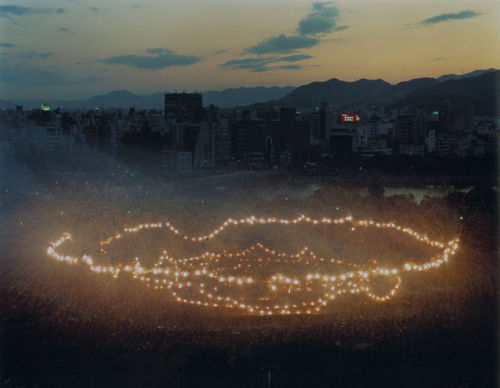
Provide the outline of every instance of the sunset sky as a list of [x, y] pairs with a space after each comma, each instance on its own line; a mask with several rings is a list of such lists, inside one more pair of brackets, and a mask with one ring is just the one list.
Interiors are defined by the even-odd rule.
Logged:
[[229, 0], [104, 0], [0, 1], [0, 99], [49, 98], [76, 99], [123, 89], [139, 94], [145, 94], [170, 90], [219, 90], [230, 87], [251, 86], [293, 86], [335, 78], [352, 82], [360, 78], [381, 79], [394, 83], [418, 77], [434, 77], [449, 73], [469, 72], [477, 69], [500, 68], [500, 1], [473, 0], [396, 0], [386, 1], [364, 0], [347, 0], [331, 2], [314, 2], [303, 0], [263, 0], [251, 1]]

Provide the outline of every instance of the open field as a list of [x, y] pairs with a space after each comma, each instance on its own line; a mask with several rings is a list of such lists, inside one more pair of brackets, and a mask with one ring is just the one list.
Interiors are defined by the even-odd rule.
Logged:
[[[31, 179], [39, 186], [20, 198], [2, 196], [2, 255], [0, 273], [1, 347], [0, 373], [4, 386], [229, 386], [347, 386], [496, 386], [498, 354], [498, 301], [497, 222], [493, 208], [496, 191], [475, 189], [467, 193], [453, 193], [444, 198], [425, 198], [418, 204], [407, 197], [364, 197], [344, 186], [326, 186], [303, 198], [287, 197], [288, 185], [274, 181], [283, 194], [266, 199], [259, 195], [258, 179], [243, 178], [231, 183], [231, 191], [196, 182], [173, 188], [137, 177], [118, 184], [103, 177], [88, 181], [36, 173]], [[407, 226], [440, 242], [460, 238], [459, 248], [447, 264], [428, 272], [406, 273], [397, 294], [385, 302], [376, 302], [363, 293], [340, 295], [319, 313], [261, 316], [237, 309], [211, 308], [179, 303], [165, 290], [157, 290], [130, 276], [114, 278], [108, 273], [96, 274], [83, 265], [66, 265], [46, 255], [47, 246], [66, 231], [74, 235], [71, 254], [89, 253], [100, 259], [125, 263], [140, 254], [144, 263], [151, 266], [164, 248], [175, 258], [206, 252], [237, 251], [261, 241], [266, 247], [293, 254], [306, 246], [320, 257], [332, 257], [369, 268], [379, 265], [398, 268], [407, 261], [425, 262], [436, 250], [408, 237], [390, 231], [334, 226], [299, 225], [284, 229], [278, 225], [246, 226], [224, 230], [217, 238], [192, 246], [161, 230], [137, 234], [111, 247], [108, 256], [98, 256], [99, 242], [127, 226], [168, 220], [184, 233], [194, 236], [207, 234], [230, 217], [280, 217], [292, 219], [302, 213], [315, 219], [320, 217], [367, 219]], [[303, 279], [305, 269], [289, 267], [297, 279]], [[330, 271], [347, 271], [342, 265], [332, 267]], [[270, 274], [279, 268], [270, 266]]]

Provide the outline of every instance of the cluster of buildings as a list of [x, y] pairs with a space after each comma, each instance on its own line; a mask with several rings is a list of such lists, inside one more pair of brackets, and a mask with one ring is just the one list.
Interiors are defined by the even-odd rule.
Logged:
[[14, 110], [0, 110], [0, 152], [4, 154], [22, 152], [39, 155], [56, 152], [71, 153], [77, 146], [98, 152], [105, 150], [113, 154], [119, 150], [123, 136], [132, 133], [146, 136], [153, 133], [160, 135], [162, 152], [159, 161], [166, 172], [188, 173], [197, 168], [229, 167], [251, 169], [278, 168], [312, 168], [326, 158], [349, 156], [370, 157], [395, 154], [424, 156], [433, 155], [443, 157], [456, 156], [460, 157], [479, 156], [498, 150], [497, 133], [497, 118], [475, 116], [473, 106], [454, 106], [450, 104], [443, 109], [429, 113], [418, 108], [414, 111], [387, 109], [379, 107], [342, 109], [322, 102], [313, 112], [301, 113], [294, 108], [284, 106], [260, 111], [240, 110], [222, 110], [213, 106], [203, 107], [202, 95], [198, 93], [165, 93], [165, 110], [114, 109], [83, 111], [52, 110], [46, 103], [39, 109], [28, 111], [19, 106]]

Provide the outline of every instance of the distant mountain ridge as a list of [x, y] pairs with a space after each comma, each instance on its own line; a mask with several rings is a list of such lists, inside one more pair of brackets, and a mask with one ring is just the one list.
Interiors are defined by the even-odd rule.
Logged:
[[[137, 95], [126, 90], [119, 90], [101, 95], [97, 95], [85, 100], [56, 100], [44, 99], [12, 101], [8, 101], [0, 100], [0, 108], [14, 109], [16, 105], [22, 105], [29, 109], [40, 107], [41, 103], [48, 103], [53, 107], [73, 109], [83, 108], [84, 109], [92, 109], [96, 107], [109, 108], [125, 108], [134, 107], [138, 109], [164, 109], [164, 94], [169, 92], [160, 92], [147, 95]], [[248, 105], [259, 102], [266, 102], [272, 100], [279, 99], [294, 89], [294, 87], [289, 86], [287, 87], [245, 87], [225, 89], [221, 91], [209, 91], [201, 92], [203, 96], [203, 102], [206, 107], [211, 104], [223, 108], [228, 108], [239, 105]]]
[[229, 108], [240, 105], [249, 105], [258, 102], [278, 99], [286, 95], [295, 89], [295, 87], [287, 86], [289, 87], [257, 87], [247, 88], [243, 87], [226, 89], [221, 91], [208, 91], [202, 92], [203, 96], [204, 105], [208, 105], [212, 104], [222, 108]]
[[491, 72], [497, 71], [496, 69], [492, 68], [484, 70], [476, 70], [462, 75], [452, 74], [448, 74], [435, 78], [439, 81], [455, 80], [465, 78], [475, 77], [486, 73]]
[[456, 79], [452, 79], [441, 81], [433, 85], [408, 93], [405, 99], [400, 99], [395, 106], [420, 106], [428, 109], [432, 107], [444, 106], [448, 103], [453, 103], [461, 105], [469, 104], [474, 105], [476, 114], [490, 116], [500, 116], [500, 71], [496, 70], [483, 72], [476, 76], [466, 76]]
[[356, 106], [382, 105], [395, 107], [412, 106], [420, 106], [426, 109], [444, 105], [448, 103], [473, 104], [478, 114], [491, 116], [499, 114], [498, 101], [500, 93], [500, 70], [474, 72], [455, 79], [441, 80], [430, 78], [418, 78], [393, 85], [381, 79], [373, 80], [361, 79], [354, 82], [345, 82], [334, 78], [324, 82], [315, 82], [298, 87], [287, 95], [277, 100], [248, 107], [248, 109], [284, 106], [294, 107], [301, 111], [309, 111], [319, 106], [322, 101], [346, 109]]
[[297, 88], [286, 96], [278, 100], [279, 103], [290, 106], [294, 106], [301, 109], [306, 108], [306, 109], [318, 104], [322, 101], [327, 102], [334, 105], [358, 103], [362, 100], [367, 101], [372, 100], [381, 103], [388, 103], [394, 86], [387, 82], [381, 79], [373, 80], [361, 79], [357, 81], [351, 82], [342, 81], [334, 78], [324, 82], [314, 82]]
[[[202, 92], [204, 105], [212, 104], [221, 108], [231, 108], [238, 107], [248, 109], [277, 107], [285, 105], [304, 111], [312, 110], [323, 101], [333, 105], [344, 107], [375, 104], [396, 107], [417, 105], [430, 108], [438, 104], [443, 104], [447, 101], [474, 104], [477, 114], [492, 115], [498, 114], [498, 100], [500, 89], [500, 71], [492, 69], [474, 71], [463, 75], [448, 74], [437, 78], [416, 78], [393, 85], [381, 79], [372, 80], [362, 79], [352, 82], [343, 81], [335, 78], [322, 82], [314, 82], [297, 87], [245, 87]], [[92, 109], [96, 107], [109, 108], [128, 108], [133, 106], [138, 109], [163, 109], [165, 92], [139, 96], [126, 90], [119, 90], [78, 101], [33, 100], [15, 101], [0, 101], [0, 108], [13, 108], [17, 105], [22, 105], [27, 108], [36, 108], [47, 101], [52, 107]]]

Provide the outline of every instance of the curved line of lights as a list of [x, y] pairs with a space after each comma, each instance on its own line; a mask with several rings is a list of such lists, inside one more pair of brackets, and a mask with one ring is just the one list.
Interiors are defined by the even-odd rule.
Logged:
[[[392, 298], [401, 286], [401, 273], [416, 271], [421, 272], [437, 268], [446, 263], [458, 248], [459, 239], [455, 238], [446, 243], [435, 241], [409, 228], [399, 226], [393, 223], [383, 223], [370, 220], [354, 220], [351, 216], [334, 219], [327, 218], [315, 219], [302, 215], [294, 219], [248, 217], [237, 220], [230, 218], [209, 234], [195, 237], [182, 233], [168, 221], [164, 222], [140, 224], [132, 228], [126, 227], [121, 231], [99, 242], [100, 246], [104, 247], [130, 233], [136, 233], [147, 230], [164, 228], [187, 241], [200, 242], [212, 239], [228, 227], [240, 225], [263, 225], [267, 224], [292, 225], [303, 223], [314, 225], [335, 225], [350, 224], [352, 232], [358, 227], [371, 227], [383, 229], [390, 229], [406, 234], [423, 243], [442, 249], [440, 253], [432, 257], [425, 263], [406, 262], [399, 268], [376, 267], [370, 268], [332, 258], [326, 259], [318, 257], [306, 247], [295, 255], [272, 250], [259, 243], [240, 252], [226, 252], [220, 253], [206, 252], [198, 256], [179, 258], [170, 257], [165, 250], [157, 262], [150, 268], [144, 267], [137, 256], [131, 264], [104, 265], [95, 263], [93, 258], [87, 254], [77, 257], [59, 254], [57, 248], [72, 238], [69, 233], [65, 233], [47, 248], [47, 254], [53, 259], [70, 264], [85, 264], [93, 273], [109, 273], [116, 279], [123, 273], [129, 273], [134, 278], [157, 290], [167, 289], [175, 300], [180, 303], [217, 308], [241, 309], [247, 313], [262, 315], [285, 314], [306, 314], [317, 313], [338, 296], [345, 294], [364, 294], [376, 302], [383, 302]], [[339, 264], [351, 267], [351, 271], [338, 274], [319, 272], [308, 273], [302, 278], [281, 273], [276, 273], [264, 279], [259, 279], [255, 269], [252, 273], [249, 268], [262, 266], [271, 263], [296, 263], [310, 266], [321, 261], [324, 265]], [[378, 295], [370, 288], [370, 281], [378, 276], [382, 276], [393, 282], [391, 288], [383, 295]], [[272, 303], [280, 297], [291, 295], [317, 295], [321, 296], [299, 301], [293, 298], [282, 303]], [[235, 291], [258, 291], [262, 286], [267, 293], [248, 298], [234, 296]], [[236, 265], [226, 268], [223, 261], [239, 261]], [[239, 276], [226, 272], [240, 270]], [[266, 257], [253, 257], [262, 252]], [[250, 271], [253, 276], [246, 274]], [[105, 253], [103, 247], [100, 252]]]

